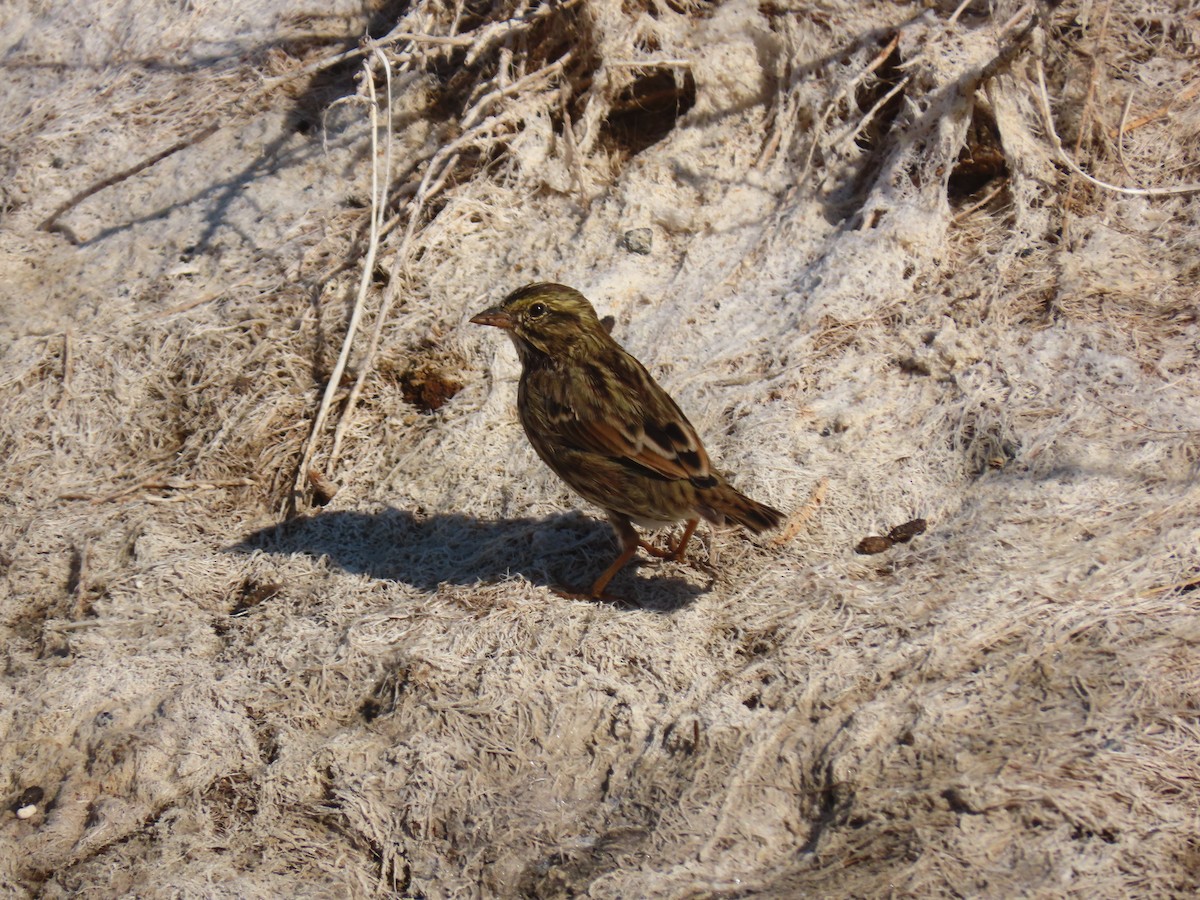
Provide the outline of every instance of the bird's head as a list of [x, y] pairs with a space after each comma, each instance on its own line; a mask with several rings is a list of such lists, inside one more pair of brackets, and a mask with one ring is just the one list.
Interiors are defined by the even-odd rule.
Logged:
[[534, 283], [512, 292], [501, 303], [474, 316], [470, 322], [502, 328], [512, 337], [523, 362], [527, 363], [539, 357], [558, 359], [582, 352], [587, 353], [590, 347], [598, 346], [609, 340], [608, 333], [589, 301], [575, 289], [557, 283]]

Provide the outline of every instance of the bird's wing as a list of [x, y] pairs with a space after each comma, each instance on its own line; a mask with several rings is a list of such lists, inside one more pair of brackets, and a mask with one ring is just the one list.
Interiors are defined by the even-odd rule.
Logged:
[[613, 352], [592, 364], [585, 364], [560, 385], [563, 403], [550, 413], [563, 437], [582, 449], [630, 461], [668, 479], [688, 479], [699, 486], [716, 484], [708, 456], [693, 427], [676, 404], [635, 358], [615, 347]]

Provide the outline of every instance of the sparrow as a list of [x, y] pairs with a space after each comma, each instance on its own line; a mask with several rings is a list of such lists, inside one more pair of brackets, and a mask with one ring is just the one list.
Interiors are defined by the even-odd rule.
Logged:
[[[580, 292], [563, 284], [533, 283], [510, 293], [501, 303], [475, 315], [470, 322], [503, 329], [513, 341], [522, 365], [517, 402], [519, 418], [536, 453], [575, 493], [604, 510], [621, 546], [619, 555], [586, 592], [560, 592], [563, 596], [613, 600], [604, 592], [614, 575], [631, 560], [639, 547], [659, 558], [683, 560], [686, 546], [702, 518], [718, 526], [730, 520], [757, 534], [780, 525], [783, 514], [740, 493], [713, 465], [697, 433], [682, 411], [646, 369], [611, 336], [611, 320], [601, 320], [590, 302]], [[641, 539], [633, 524], [652, 530], [681, 522], [686, 523], [679, 540], [665, 551]]]

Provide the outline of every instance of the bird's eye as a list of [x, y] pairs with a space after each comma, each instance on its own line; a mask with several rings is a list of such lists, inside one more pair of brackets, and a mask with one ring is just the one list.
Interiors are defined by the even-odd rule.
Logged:
[[531, 318], [539, 318], [547, 312], [546, 304], [539, 302], [530, 305], [528, 313]]

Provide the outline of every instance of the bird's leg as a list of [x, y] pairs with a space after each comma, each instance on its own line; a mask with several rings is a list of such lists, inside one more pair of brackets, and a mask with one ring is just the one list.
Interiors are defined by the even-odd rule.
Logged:
[[674, 549], [664, 549], [643, 539], [639, 539], [636, 545], [651, 555], [660, 559], [674, 559]]
[[669, 559], [675, 561], [683, 561], [685, 557], [685, 550], [688, 542], [698, 526], [699, 519], [695, 518], [687, 521], [684, 532], [674, 546], [663, 549], [639, 539], [638, 545], [652, 555], [661, 559]]
[[617, 535], [621, 548], [621, 553], [605, 572], [594, 583], [590, 592], [592, 599], [605, 599], [604, 591], [610, 581], [632, 558], [639, 546], [643, 544], [628, 518], [609, 511], [608, 517]]
[[554, 588], [555, 593], [567, 599], [590, 600], [602, 600], [624, 602], [620, 599], [606, 594], [605, 590], [612, 579], [634, 556], [641, 542], [629, 519], [616, 513], [609, 512], [608, 517], [619, 541], [621, 552], [611, 565], [600, 575], [588, 592], [577, 591], [566, 589]]
[[677, 561], [683, 561], [685, 557], [685, 552], [686, 546], [697, 527], [699, 522], [699, 518], [694, 518], [687, 521], [685, 529], [678, 542], [672, 552], [673, 558]]
[[627, 517], [609, 511], [608, 516], [619, 542], [621, 551], [615, 560], [597, 579], [588, 593], [555, 588], [555, 593], [567, 599], [580, 599], [620, 601], [620, 599], [606, 594], [606, 588], [612, 579], [633, 557], [639, 547], [658, 558], [684, 562], [686, 546], [697, 528], [699, 519], [695, 518], [687, 521], [683, 533], [673, 547], [662, 549], [651, 544], [641, 538]]
[[613, 577], [630, 561], [637, 549], [636, 543], [622, 552], [613, 563], [594, 583], [588, 595], [589, 599], [598, 600], [615, 600], [619, 599], [606, 594], [605, 589]]

